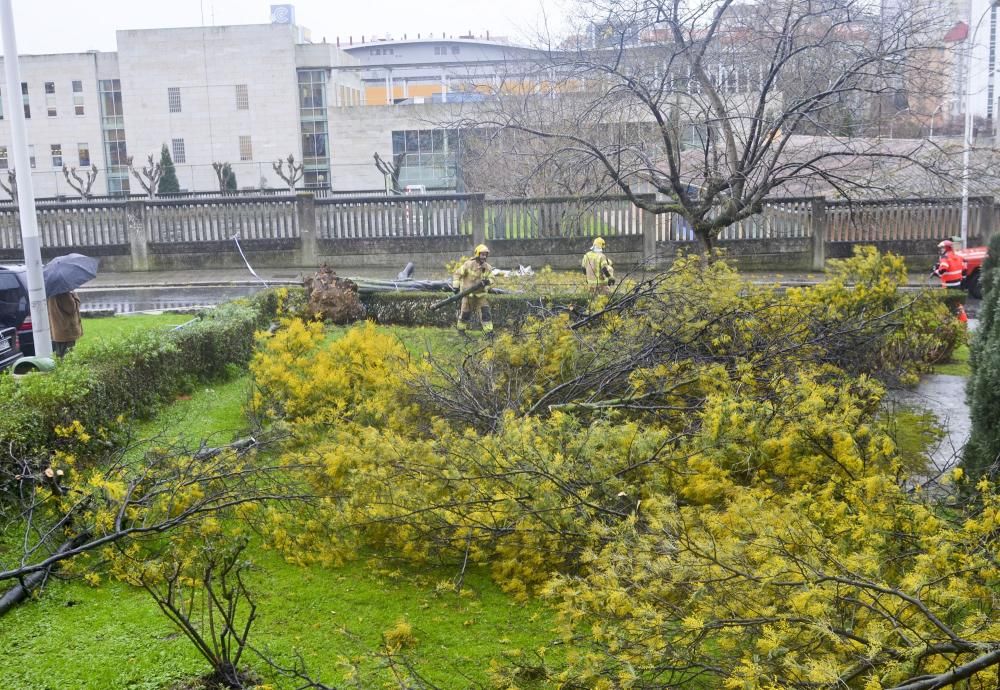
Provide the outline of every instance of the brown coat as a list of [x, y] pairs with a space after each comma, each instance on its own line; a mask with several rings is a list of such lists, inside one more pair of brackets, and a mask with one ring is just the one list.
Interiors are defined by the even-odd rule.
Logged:
[[72, 342], [78, 340], [83, 334], [79, 305], [80, 301], [75, 292], [71, 292], [49, 297], [47, 301], [52, 342]]

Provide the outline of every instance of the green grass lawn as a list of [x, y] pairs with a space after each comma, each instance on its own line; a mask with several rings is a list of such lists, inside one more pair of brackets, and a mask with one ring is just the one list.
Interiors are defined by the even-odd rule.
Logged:
[[964, 344], [958, 347], [953, 354], [951, 360], [947, 363], [935, 365], [933, 373], [967, 377], [970, 376], [971, 372], [969, 361], [969, 346]]
[[[248, 554], [258, 566], [250, 579], [260, 609], [250, 642], [291, 666], [293, 652], [301, 654], [313, 677], [333, 686], [344, 682], [353, 663], [360, 664], [367, 679], [362, 687], [380, 687], [391, 678], [376, 656], [384, 632], [402, 620], [410, 624], [418, 644], [406, 652], [417, 670], [440, 688], [464, 688], [488, 683], [489, 664], [522, 651], [529, 654], [555, 643], [553, 613], [539, 602], [519, 603], [502, 593], [481, 568], [467, 572], [463, 594], [437, 589], [437, 584], [455, 579], [456, 568], [393, 566], [391, 572], [372, 558], [334, 568], [293, 566], [275, 554], [252, 545]], [[187, 678], [205, 673], [207, 668], [189, 641], [168, 621], [145, 591], [108, 580], [96, 587], [74, 580], [51, 582], [37, 600], [12, 610], [0, 623], [0, 685], [3, 690], [103, 690], [107, 689], [160, 690]], [[246, 375], [225, 382], [204, 386], [161, 410], [154, 419], [136, 426], [138, 436], [196, 444], [202, 439], [221, 444], [245, 433], [247, 426], [243, 411], [250, 384]], [[390, 328], [414, 355], [460, 347], [462, 337], [448, 329]], [[112, 337], [133, 328], [165, 326], [188, 319], [160, 316], [86, 320], [86, 337]], [[262, 673], [267, 666], [251, 655], [244, 660]], [[347, 329], [330, 329], [335, 338]], [[279, 682], [276, 687], [297, 687]]]
[[110, 339], [114, 339], [138, 330], [159, 329], [166, 330], [191, 320], [192, 315], [170, 314], [136, 314], [110, 317], [88, 318], [83, 318], [83, 336], [77, 343], [76, 348], [84, 351], [98, 343]]

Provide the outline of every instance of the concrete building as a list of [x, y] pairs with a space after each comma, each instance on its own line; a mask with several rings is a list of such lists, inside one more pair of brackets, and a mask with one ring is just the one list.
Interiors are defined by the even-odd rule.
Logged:
[[[358, 65], [357, 59], [331, 45], [300, 43], [301, 29], [289, 24], [258, 25], [117, 31], [117, 52], [30, 56], [21, 57], [22, 94], [5, 94], [4, 108], [25, 107], [29, 143], [33, 146], [33, 173], [37, 196], [75, 195], [60, 168], [65, 165], [82, 169], [95, 164], [100, 172], [92, 194], [143, 192], [135, 178], [129, 174], [128, 159], [139, 169], [151, 153], [158, 162], [163, 144], [171, 150], [182, 190], [210, 190], [219, 186], [213, 163], [230, 163], [240, 188], [286, 187], [271, 164], [291, 154], [306, 167], [299, 185], [328, 187], [331, 149], [327, 127], [328, 111], [337, 105], [362, 102], [360, 75], [334, 69]], [[6, 150], [10, 140], [9, 122], [0, 121], [0, 172], [13, 164]]]

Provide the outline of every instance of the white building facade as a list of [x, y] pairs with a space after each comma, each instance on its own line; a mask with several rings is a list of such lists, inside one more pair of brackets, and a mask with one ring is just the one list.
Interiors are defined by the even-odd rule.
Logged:
[[[117, 31], [117, 52], [21, 56], [22, 94], [2, 94], [4, 113], [14, 106], [25, 109], [36, 193], [38, 197], [77, 196], [62, 171], [63, 164], [83, 177], [85, 169], [95, 165], [99, 171], [92, 195], [144, 192], [129, 170], [129, 157], [138, 171], [152, 154], [158, 163], [163, 145], [171, 152], [182, 191], [216, 190], [220, 184], [213, 163], [229, 163], [240, 189], [284, 188], [288, 185], [274, 172], [273, 163], [291, 155], [306, 168], [297, 186], [329, 186], [331, 151], [326, 112], [338, 101], [359, 103], [362, 98], [359, 75], [334, 69], [358, 64], [358, 60], [328, 44], [300, 44], [301, 29], [287, 24]], [[5, 182], [12, 165], [9, 119], [0, 119], [0, 181]]]

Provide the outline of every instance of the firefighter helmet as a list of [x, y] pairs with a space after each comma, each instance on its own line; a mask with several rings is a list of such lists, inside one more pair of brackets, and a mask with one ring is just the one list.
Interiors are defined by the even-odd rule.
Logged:
[[489, 250], [487, 246], [482, 243], [475, 248], [474, 253], [474, 257], [479, 257], [483, 255], [489, 255]]
[[601, 237], [597, 237], [593, 242], [593, 246], [603, 250], [605, 247], [606, 241]]
[[949, 251], [953, 249], [953, 242], [950, 240], [943, 240], [937, 245], [938, 249], [942, 251], [942, 252]]

